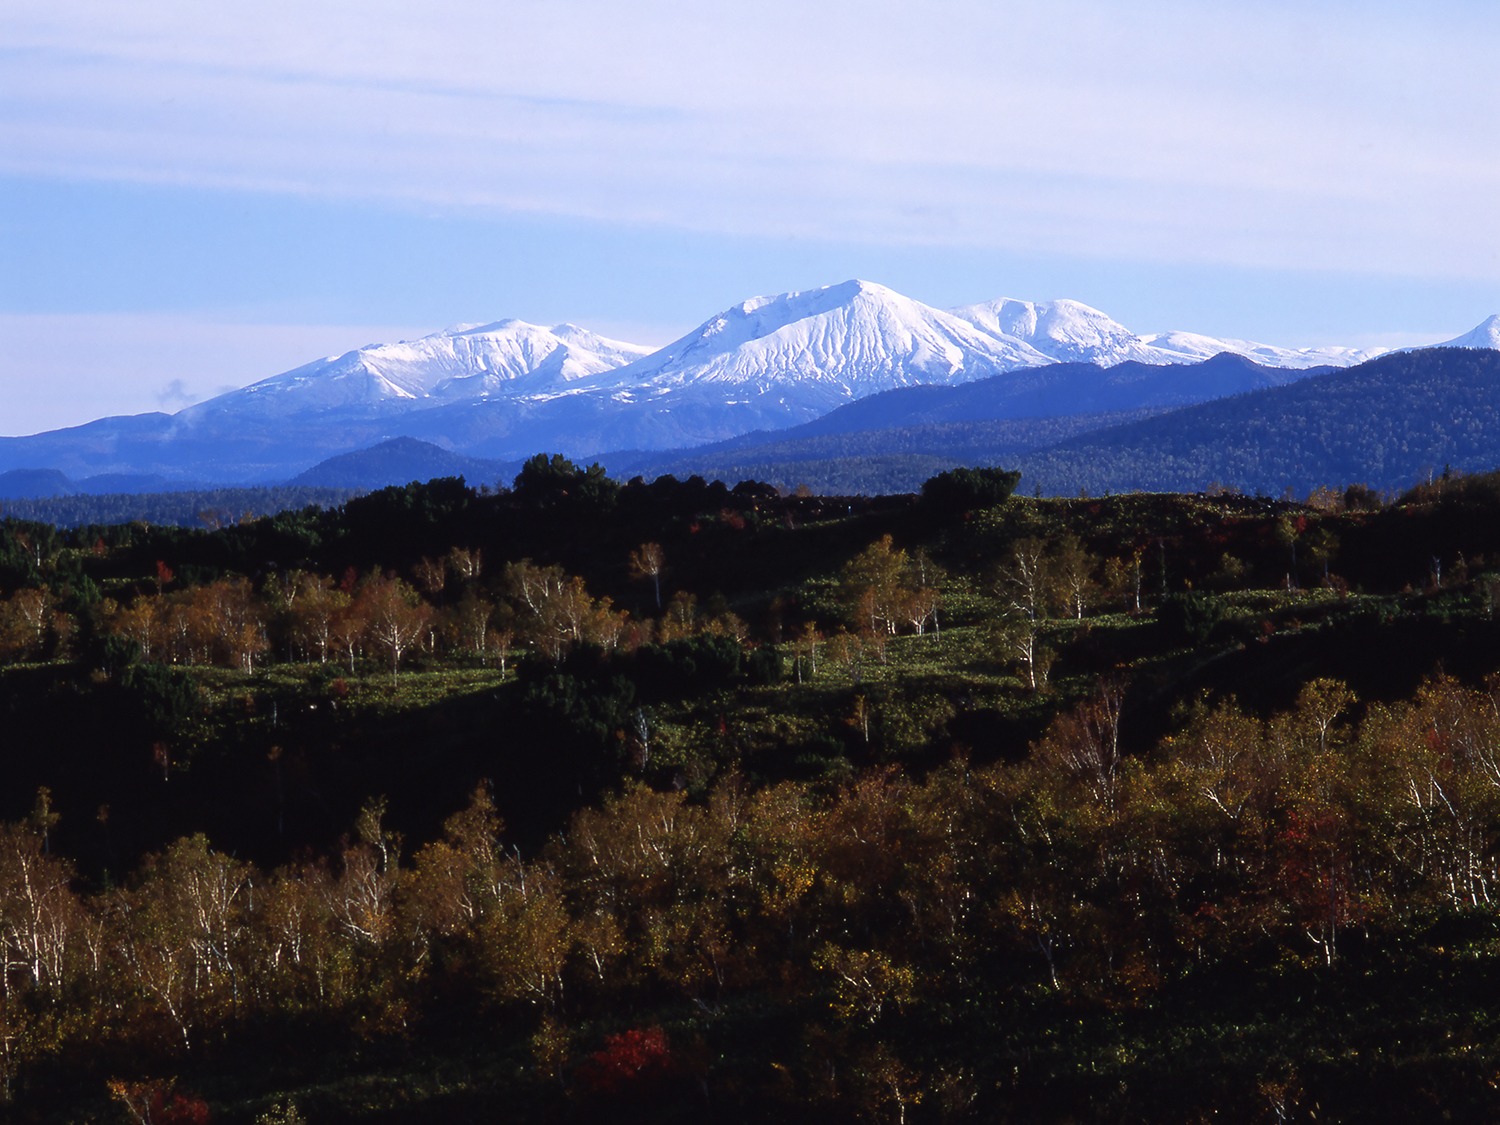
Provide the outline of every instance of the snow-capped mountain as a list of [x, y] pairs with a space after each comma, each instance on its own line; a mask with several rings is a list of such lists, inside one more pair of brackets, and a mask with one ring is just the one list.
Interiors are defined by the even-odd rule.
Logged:
[[1126, 328], [1100, 311], [1075, 301], [1034, 302], [1000, 297], [993, 301], [951, 309], [951, 314], [993, 335], [1024, 342], [1053, 362], [1094, 362], [1106, 367], [1130, 360], [1145, 362], [1174, 362], [1164, 354], [1159, 354]]
[[1347, 367], [1356, 365], [1386, 353], [1384, 348], [1363, 349], [1336, 346], [1332, 347], [1292, 349], [1227, 338], [1215, 338], [1187, 332], [1173, 331], [1142, 337], [1143, 342], [1160, 358], [1155, 362], [1196, 363], [1225, 352], [1244, 356], [1262, 365], [1290, 370], [1305, 370], [1317, 367]]
[[764, 398], [768, 409], [798, 414], [901, 386], [965, 381], [1014, 369], [1048, 364], [1050, 359], [1023, 341], [992, 333], [877, 284], [856, 280], [815, 290], [755, 298], [728, 309], [652, 355], [583, 384], [608, 393], [618, 402], [658, 400], [689, 389], [731, 396], [734, 403]]
[[448, 403], [545, 392], [624, 365], [650, 353], [650, 348], [605, 338], [568, 323], [548, 329], [511, 318], [490, 324], [460, 326], [411, 341], [374, 345], [321, 359], [185, 409], [181, 416], [189, 423], [226, 415], [267, 418], [338, 409], [360, 409], [394, 412]]
[[1071, 299], [1039, 303], [1002, 297], [989, 302], [952, 309], [950, 313], [989, 332], [1022, 341], [1056, 362], [1089, 362], [1106, 368], [1129, 361], [1151, 364], [1197, 363], [1225, 352], [1245, 356], [1262, 365], [1297, 370], [1321, 366], [1349, 366], [1380, 355], [1384, 349], [1321, 348], [1293, 349], [1233, 339], [1224, 339], [1177, 331], [1139, 336], [1100, 311]]
[[1431, 346], [1439, 347], [1478, 348], [1500, 350], [1500, 315], [1492, 315], [1469, 332], [1453, 339]]
[[[1147, 402], [1196, 402], [1258, 386], [1296, 380], [1318, 368], [1351, 366], [1377, 353], [1352, 349], [1292, 349], [1178, 332], [1139, 336], [1098, 310], [1074, 301], [1033, 302], [1004, 299], [942, 311], [870, 282], [858, 281], [742, 301], [660, 350], [609, 340], [567, 323], [550, 329], [515, 320], [452, 329], [407, 342], [379, 344], [319, 360], [177, 413], [106, 419], [68, 430], [0, 440], [0, 469], [53, 467], [77, 479], [107, 473], [142, 473], [225, 482], [285, 479], [328, 457], [402, 437], [418, 438], [467, 456], [511, 460], [545, 449], [583, 458], [609, 451], [680, 448], [803, 423], [877, 392], [918, 385], [954, 385], [994, 377], [1009, 381], [988, 393], [1016, 418], [1081, 409], [1079, 402], [1109, 399], [1111, 409], [1128, 410]], [[1229, 367], [1197, 375], [1192, 365], [1225, 351], [1261, 365], [1250, 376]], [[1493, 318], [1451, 345], [1500, 348], [1500, 318]]]
[[[721, 313], [659, 351], [602, 337], [570, 324], [545, 329], [516, 319], [456, 328], [411, 341], [370, 346], [310, 363], [189, 408], [177, 416], [184, 425], [201, 426], [213, 419], [274, 419], [347, 411], [367, 419], [497, 401], [525, 404], [516, 417], [558, 414], [553, 399], [595, 396], [612, 404], [614, 439], [636, 444], [717, 439], [743, 428], [771, 428], [802, 422], [867, 394], [918, 384], [949, 384], [1061, 362], [1191, 364], [1228, 350], [1264, 365], [1299, 370], [1319, 365], [1349, 366], [1376, 353], [1344, 349], [1298, 350], [1177, 332], [1140, 337], [1095, 308], [1068, 300], [1037, 303], [1006, 298], [944, 312], [869, 281], [853, 280], [817, 289], [750, 299]], [[643, 406], [662, 416], [633, 428], [623, 422]], [[716, 422], [704, 416], [704, 409], [718, 409]], [[690, 404], [696, 420], [682, 423]]]

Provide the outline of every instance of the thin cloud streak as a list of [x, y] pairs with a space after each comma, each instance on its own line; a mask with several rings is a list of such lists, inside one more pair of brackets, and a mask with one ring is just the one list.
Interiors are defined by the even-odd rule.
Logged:
[[1500, 182], [1500, 97], [1478, 39], [1393, 15], [1308, 14], [1264, 4], [1253, 12], [1217, 5], [1147, 5], [1127, 16], [1096, 2], [1051, 6], [936, 4], [919, 21], [907, 6], [840, 4], [765, 13], [758, 22], [672, 5], [555, 4], [520, 12], [449, 3], [431, 17], [378, 23], [341, 4], [222, 13], [191, 4], [44, 6], [23, 1], [7, 39], [9, 77], [0, 93], [0, 171], [394, 201], [429, 206], [560, 215], [715, 232], [997, 249], [1166, 261], [1500, 279], [1500, 218], [1491, 204]]

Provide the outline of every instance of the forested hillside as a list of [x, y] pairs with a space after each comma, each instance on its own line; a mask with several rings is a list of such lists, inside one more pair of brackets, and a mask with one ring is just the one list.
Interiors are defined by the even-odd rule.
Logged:
[[[915, 417], [903, 425], [877, 430], [823, 430], [818, 422], [781, 434], [757, 434], [754, 442], [743, 440], [670, 454], [619, 454], [602, 459], [616, 475], [695, 475], [727, 481], [755, 479], [792, 491], [803, 484], [815, 492], [831, 495], [883, 495], [916, 492], [929, 477], [959, 466], [996, 466], [1016, 463], [1023, 454], [1054, 445], [1080, 434], [1134, 421], [1158, 412], [1150, 409], [1118, 414], [1089, 414], [1025, 419], [919, 422]], [[939, 388], [912, 388], [894, 395]], [[831, 421], [840, 411], [819, 422]]]
[[964, 469], [933, 476], [920, 495], [837, 499], [669, 478], [623, 484], [559, 458], [535, 457], [497, 493], [443, 479], [215, 529], [0, 521], [0, 1115], [18, 1122], [944, 1121], [1487, 1120], [1498, 1114], [1500, 868], [1500, 476], [1443, 476], [1391, 501], [1361, 486], [1318, 490], [1301, 502], [1183, 493], [1048, 501], [1014, 494], [1016, 473]]
[[66, 528], [136, 522], [200, 529], [266, 517], [276, 513], [313, 506], [335, 507], [355, 495], [355, 489], [308, 486], [286, 486], [261, 488], [220, 488], [182, 491], [87, 494], [81, 492], [44, 497], [0, 499], [0, 514], [21, 521], [43, 522]]
[[[873, 396], [782, 435], [762, 434], [675, 455], [610, 459], [627, 472], [694, 472], [733, 480], [747, 474], [788, 488], [803, 482], [816, 491], [874, 494], [915, 490], [927, 476], [959, 464], [1013, 465], [1025, 471], [1027, 490], [1057, 497], [1143, 491], [1191, 491], [1213, 483], [1251, 493], [1303, 495], [1322, 484], [1356, 481], [1391, 492], [1445, 470], [1484, 471], [1500, 462], [1500, 354], [1490, 349], [1445, 348], [1390, 355], [1355, 367], [1177, 409], [1161, 405], [1115, 414], [1079, 413], [997, 419], [994, 414], [1018, 408], [1025, 396], [1002, 386], [1011, 374], [956, 388], [919, 387]], [[1069, 389], [1074, 410], [1096, 410], [1111, 404], [1092, 384], [1112, 378], [1111, 390], [1131, 389], [1132, 366], [1158, 380], [1164, 405], [1193, 379], [1230, 391], [1236, 370], [1261, 371], [1238, 357], [1226, 355], [1194, 368], [1164, 369], [1127, 365], [1084, 378], [1085, 365], [1065, 365], [1042, 374], [1071, 374], [1046, 402], [1049, 410], [1063, 409]]]
[[1353, 368], [1285, 386], [1224, 399], [1066, 441], [1049, 450], [1018, 458], [1029, 479], [1049, 495], [1134, 490], [1166, 491], [1197, 487], [1212, 480], [1248, 491], [1304, 493], [1327, 482], [1361, 481], [1377, 489], [1396, 489], [1449, 468], [1471, 472], [1487, 470], [1500, 461], [1500, 353], [1487, 349], [1444, 348], [1389, 355]]

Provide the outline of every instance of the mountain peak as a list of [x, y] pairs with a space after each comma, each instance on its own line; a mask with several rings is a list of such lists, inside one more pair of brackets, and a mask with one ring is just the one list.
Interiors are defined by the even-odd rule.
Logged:
[[555, 331], [513, 317], [483, 324], [460, 325], [411, 341], [372, 345], [305, 365], [185, 409], [180, 415], [186, 423], [226, 414], [241, 414], [264, 419], [348, 409], [380, 414], [458, 401], [479, 401], [502, 393], [545, 392], [625, 365], [649, 353], [649, 348], [604, 338], [566, 324]]
[[753, 298], [728, 309], [646, 359], [609, 374], [604, 381], [618, 393], [637, 397], [697, 386], [732, 384], [744, 387], [746, 398], [781, 414], [783, 426], [867, 393], [918, 383], [950, 383], [1050, 362], [1046, 356], [1022, 342], [989, 334], [967, 322], [873, 282], [853, 278], [831, 286]]
[[469, 483], [497, 482], [507, 478], [512, 467], [504, 463], [469, 457], [436, 444], [409, 437], [395, 437], [365, 448], [331, 457], [302, 472], [289, 483], [296, 485], [318, 487], [350, 487], [371, 489], [445, 476], [466, 478]]
[[514, 318], [505, 318], [497, 321], [477, 323], [461, 323], [434, 335], [451, 337], [487, 335], [518, 330], [547, 331], [539, 326]]
[[1500, 313], [1489, 317], [1467, 333], [1446, 342], [1433, 346], [1442, 347], [1451, 347], [1500, 349]]
[[718, 320], [734, 315], [753, 316], [767, 310], [782, 310], [794, 317], [812, 315], [849, 305], [863, 297], [881, 301], [910, 301], [882, 284], [857, 279], [813, 289], [753, 297], [727, 310]]
[[903, 300], [908, 300], [894, 290], [882, 284], [863, 279], [853, 278], [824, 288], [832, 294], [846, 300], [865, 295], [886, 299], [893, 297]]
[[1091, 361], [1106, 364], [1135, 359], [1149, 362], [1155, 357], [1142, 350], [1141, 340], [1123, 326], [1100, 311], [1080, 302], [1062, 299], [1045, 302], [1034, 302], [1004, 297], [988, 302], [954, 309], [953, 314], [991, 333], [1025, 342], [1052, 360], [1062, 362]]

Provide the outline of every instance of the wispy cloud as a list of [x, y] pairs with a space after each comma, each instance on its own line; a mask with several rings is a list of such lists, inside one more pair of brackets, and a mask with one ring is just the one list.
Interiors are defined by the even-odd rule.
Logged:
[[169, 412], [182, 408], [201, 400], [202, 395], [188, 390], [184, 380], [177, 378], [169, 381], [155, 396], [158, 406], [162, 409]]
[[966, 246], [1156, 260], [1500, 278], [1500, 92], [1490, 58], [1499, 16], [1466, 4], [1462, 26], [1429, 7], [1419, 16], [1392, 5], [1160, 3], [1124, 6], [1089, 0], [1032, 5], [953, 0], [916, 7], [887, 0], [736, 7], [661, 2], [510, 5], [452, 2], [370, 16], [367, 4], [272, 1], [249, 8], [169, 0], [137, 6], [90, 0], [62, 5], [13, 0], [1, 36], [0, 171], [396, 200], [412, 206], [548, 213], [727, 233]]

